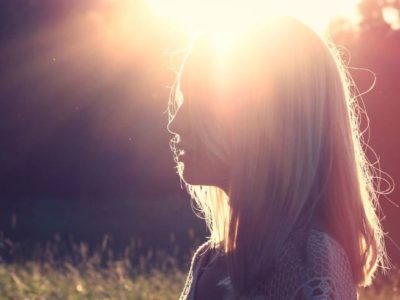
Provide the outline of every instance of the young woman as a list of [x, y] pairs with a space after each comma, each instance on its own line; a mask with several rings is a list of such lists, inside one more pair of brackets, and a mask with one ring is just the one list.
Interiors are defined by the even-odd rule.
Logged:
[[240, 34], [224, 47], [209, 34], [198, 37], [185, 59], [173, 87], [168, 108], [169, 118], [168, 130], [174, 134], [171, 144], [179, 175], [204, 217], [210, 232], [208, 240], [195, 252], [181, 299], [357, 299], [357, 287], [369, 285], [378, 266], [384, 266], [387, 262], [382, 230], [377, 213], [376, 169], [366, 158], [359, 120], [360, 108], [351, 92], [352, 82], [336, 51], [305, 25], [289, 17], [281, 17], [264, 24], [258, 24]]

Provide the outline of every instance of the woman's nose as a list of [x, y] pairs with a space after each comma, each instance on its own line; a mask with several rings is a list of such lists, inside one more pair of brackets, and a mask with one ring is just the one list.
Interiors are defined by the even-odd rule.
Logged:
[[171, 128], [171, 126], [172, 122], [169, 122], [167, 126], [167, 131], [171, 134], [176, 134]]
[[175, 115], [169, 122], [167, 126], [167, 128], [168, 132], [175, 135], [179, 135], [179, 128], [177, 128], [177, 115]]
[[168, 124], [167, 129], [171, 134], [175, 134], [179, 135], [183, 133], [185, 131], [189, 128], [185, 128], [188, 124], [187, 114], [184, 107], [182, 107], [183, 105], [176, 111], [175, 114]]

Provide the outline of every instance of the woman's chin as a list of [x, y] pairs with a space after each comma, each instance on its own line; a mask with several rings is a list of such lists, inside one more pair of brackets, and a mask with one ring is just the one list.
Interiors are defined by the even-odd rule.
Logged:
[[196, 176], [192, 176], [194, 175], [189, 172], [184, 170], [183, 169], [182, 178], [184, 181], [184, 182], [188, 184], [195, 185], [199, 184], [197, 179]]
[[182, 179], [183, 179], [185, 183], [192, 185], [199, 185], [203, 184], [203, 183], [199, 177], [198, 174], [194, 173], [188, 165], [187, 163], [183, 163], [182, 175]]
[[201, 176], [201, 174], [196, 173], [192, 173], [184, 170], [182, 174], [182, 178], [183, 180], [186, 184], [195, 185], [210, 186], [215, 184], [211, 183], [213, 182], [209, 177]]
[[[217, 163], [209, 162], [205, 162], [200, 164], [193, 160], [188, 157], [181, 157], [184, 158], [180, 161], [181, 167], [181, 177], [186, 184], [194, 185], [213, 186], [220, 186], [219, 183], [227, 180], [227, 171], [224, 166], [219, 166], [218, 171], [213, 170], [210, 166], [211, 165], [212, 167], [217, 166]], [[220, 173], [221, 169], [223, 173]]]

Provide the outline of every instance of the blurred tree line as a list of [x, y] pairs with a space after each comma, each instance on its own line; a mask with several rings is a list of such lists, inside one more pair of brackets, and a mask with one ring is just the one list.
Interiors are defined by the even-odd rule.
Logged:
[[[361, 126], [364, 130], [368, 125], [370, 134], [364, 137], [375, 152], [368, 148], [365, 149], [371, 162], [376, 162], [377, 157], [381, 168], [385, 173], [375, 175], [384, 178], [379, 189], [384, 192], [389, 192], [390, 186], [395, 189], [389, 195], [381, 195], [380, 202], [382, 209], [382, 217], [384, 228], [387, 233], [386, 243], [390, 256], [395, 264], [400, 265], [400, 222], [399, 218], [400, 190], [393, 187], [400, 182], [400, 53], [400, 0], [361, 0], [358, 6], [360, 18], [356, 25], [349, 20], [339, 18], [332, 21], [329, 28], [329, 33], [332, 39], [338, 46], [342, 56], [347, 65], [356, 85], [354, 92], [360, 104], [364, 106], [369, 118], [369, 124], [364, 117], [361, 121]], [[392, 183], [388, 175], [392, 176]]]

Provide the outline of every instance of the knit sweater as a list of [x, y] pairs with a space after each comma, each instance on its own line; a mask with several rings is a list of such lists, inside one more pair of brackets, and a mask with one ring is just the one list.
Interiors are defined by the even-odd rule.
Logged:
[[[356, 286], [353, 282], [349, 260], [342, 246], [334, 239], [328, 233], [314, 229], [310, 229], [304, 240], [306, 252], [306, 258], [299, 245], [299, 238], [289, 238], [285, 243], [282, 251], [278, 258], [272, 277], [260, 282], [245, 296], [235, 295], [231, 281], [226, 271], [221, 279], [214, 283], [221, 291], [220, 296], [207, 297], [207, 300], [265, 300], [269, 299], [278, 300], [326, 300], [330, 299], [341, 300], [358, 300]], [[207, 270], [213, 271], [209, 264], [218, 260], [217, 256], [222, 254], [211, 247], [211, 243], [208, 241], [199, 247], [193, 256], [186, 282], [179, 300], [205, 300], [195, 298], [195, 291], [201, 271]]]

